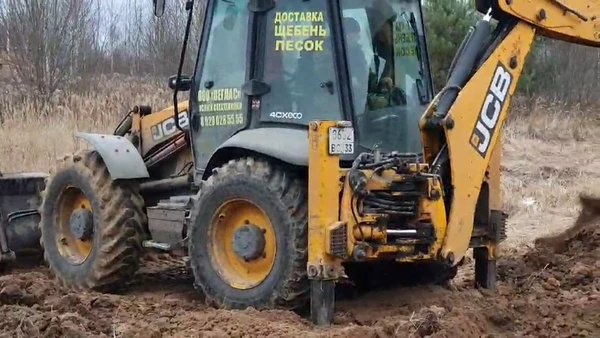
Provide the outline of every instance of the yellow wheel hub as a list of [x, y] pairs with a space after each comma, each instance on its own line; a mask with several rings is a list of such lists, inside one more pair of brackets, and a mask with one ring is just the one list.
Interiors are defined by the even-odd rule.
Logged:
[[231, 287], [238, 289], [249, 289], [261, 283], [269, 274], [275, 261], [276, 243], [274, 228], [265, 212], [255, 204], [245, 199], [235, 199], [221, 205], [211, 220], [209, 250], [212, 257], [212, 262], [220, 276], [229, 283]]
[[80, 189], [69, 186], [63, 193], [59, 203], [59, 208], [57, 216], [57, 230], [55, 233], [55, 238], [59, 252], [68, 261], [74, 265], [82, 264], [90, 254], [92, 250], [93, 232], [93, 214], [91, 204], [88, 199]]

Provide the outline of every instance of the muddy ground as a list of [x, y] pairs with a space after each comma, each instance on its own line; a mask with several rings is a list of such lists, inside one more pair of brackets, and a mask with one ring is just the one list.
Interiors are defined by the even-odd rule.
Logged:
[[192, 287], [192, 278], [181, 261], [173, 268], [161, 260], [148, 260], [132, 284], [121, 294], [75, 293], [62, 289], [54, 283], [44, 267], [27, 267], [9, 272], [0, 278], [0, 337], [135, 337], [144, 338], [169, 337], [457, 337], [600, 337], [600, 227], [596, 226], [565, 242], [559, 253], [540, 246], [527, 253], [518, 255], [506, 253], [499, 263], [499, 281], [496, 293], [472, 288], [472, 264], [466, 264], [452, 285], [445, 287], [402, 288], [375, 292], [355, 298], [338, 301], [335, 326], [317, 329], [306, 319], [292, 312], [280, 311], [231, 311], [206, 308], [201, 297]]

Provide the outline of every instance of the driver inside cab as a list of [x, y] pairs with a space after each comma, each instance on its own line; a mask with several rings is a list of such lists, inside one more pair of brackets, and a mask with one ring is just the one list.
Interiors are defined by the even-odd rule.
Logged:
[[377, 52], [377, 56], [385, 60], [385, 66], [382, 71], [382, 75], [375, 92], [371, 92], [369, 98], [369, 106], [370, 110], [374, 110], [396, 106], [403, 106], [407, 104], [407, 100], [406, 95], [402, 88], [397, 87], [399, 84], [395, 83], [394, 78], [395, 68], [403, 66], [396, 62], [394, 55], [393, 34], [393, 29], [394, 17], [383, 23], [374, 34], [373, 43]]
[[[360, 44], [361, 32], [361, 26], [355, 18], [349, 17], [344, 17], [343, 21], [346, 44], [346, 53], [351, 76], [355, 106], [361, 114], [363, 112], [359, 107], [365, 107], [365, 111], [373, 112], [385, 108], [406, 104], [406, 98], [403, 91], [395, 86], [393, 72], [395, 61], [393, 55], [393, 42], [391, 33], [393, 20], [385, 21], [378, 25], [372, 22], [364, 22], [363, 26], [365, 30], [376, 28], [371, 33], [368, 47]], [[370, 60], [366, 59], [365, 54], [371, 56]], [[365, 53], [365, 48], [369, 50]]]
[[370, 68], [364, 55], [363, 49], [360, 43], [361, 31], [360, 25], [354, 18], [348, 17], [344, 17], [343, 22], [347, 47], [346, 51], [348, 56], [348, 67], [353, 70], [351, 73], [352, 86], [356, 88], [365, 88], [359, 92], [368, 92], [369, 72], [369, 68]]

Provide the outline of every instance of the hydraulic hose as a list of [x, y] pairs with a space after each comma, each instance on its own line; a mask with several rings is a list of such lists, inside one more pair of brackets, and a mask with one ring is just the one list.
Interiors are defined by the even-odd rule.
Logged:
[[489, 11], [485, 17], [478, 22], [470, 37], [462, 49], [454, 67], [446, 86], [447, 88], [439, 99], [438, 108], [434, 114], [434, 118], [441, 119], [445, 118], [457, 97], [460, 90], [468, 81], [476, 65], [477, 59], [482, 47], [491, 34], [491, 27], [490, 22], [491, 16]]

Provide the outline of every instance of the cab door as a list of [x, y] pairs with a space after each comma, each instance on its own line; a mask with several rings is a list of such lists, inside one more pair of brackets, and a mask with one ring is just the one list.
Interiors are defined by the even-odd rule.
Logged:
[[244, 128], [249, 118], [248, 111], [248, 99], [242, 92], [242, 88], [247, 79], [249, 71], [248, 52], [250, 45], [249, 40], [252, 35], [251, 22], [251, 14], [248, 9], [248, 0], [215, 0], [209, 2], [207, 7], [202, 37], [194, 77], [192, 91], [190, 95], [190, 112], [191, 142], [197, 171], [203, 172], [213, 152], [237, 131]]
[[300, 1], [290, 0], [278, 0], [272, 9], [268, 11], [264, 17], [264, 27], [261, 35], [264, 46], [264, 52], [262, 56], [264, 81], [271, 90], [260, 97], [260, 125], [286, 124], [286, 128], [295, 126], [303, 128], [311, 121], [317, 119], [339, 120], [343, 118], [342, 110], [339, 72], [335, 70], [339, 65], [336, 61], [337, 54], [335, 46], [333, 4], [327, 1], [311, 0]]

